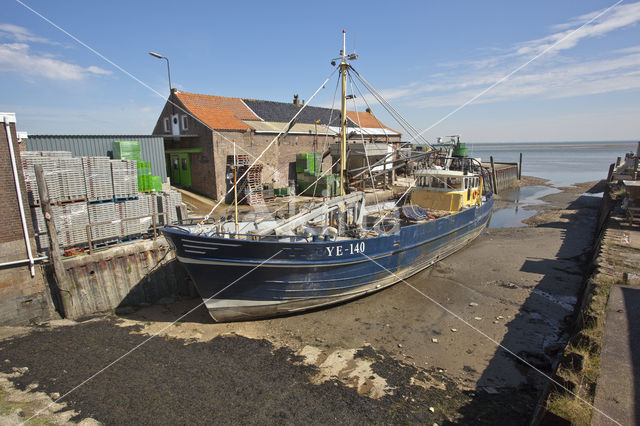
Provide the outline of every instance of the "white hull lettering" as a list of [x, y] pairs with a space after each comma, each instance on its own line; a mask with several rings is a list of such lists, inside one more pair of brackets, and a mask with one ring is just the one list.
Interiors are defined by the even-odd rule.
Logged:
[[342, 246], [326, 247], [327, 253], [329, 257], [342, 256], [345, 254], [353, 255], [356, 254], [365, 253], [365, 241], [355, 243], [351, 243], [347, 246]]

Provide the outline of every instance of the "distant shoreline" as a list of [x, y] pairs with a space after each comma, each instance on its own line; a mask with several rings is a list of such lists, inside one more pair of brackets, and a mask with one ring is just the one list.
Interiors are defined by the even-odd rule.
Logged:
[[558, 149], [566, 148], [576, 150], [576, 149], [603, 150], [631, 151], [635, 152], [637, 141], [585, 141], [581, 142], [508, 142], [480, 143], [466, 142], [466, 146], [472, 151], [507, 150], [535, 150]]
[[478, 142], [464, 141], [468, 145], [473, 145], [492, 146], [496, 145], [501, 146], [507, 144], [520, 145], [518, 146], [529, 145], [581, 145], [579, 144], [592, 145], [598, 144], [607, 145], [614, 145], [618, 144], [623, 145], [632, 144], [636, 144], [639, 140], [612, 140], [608, 141], [598, 140], [594, 140], [590, 141], [548, 141], [544, 142], [534, 141], [521, 142], [523, 141], [487, 142]]

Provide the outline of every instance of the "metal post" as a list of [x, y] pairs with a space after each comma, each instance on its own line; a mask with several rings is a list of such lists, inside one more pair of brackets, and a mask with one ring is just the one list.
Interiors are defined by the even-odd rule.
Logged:
[[493, 191], [497, 196], [498, 192], [498, 188], [497, 185], [495, 169], [494, 160], [493, 156], [490, 156], [491, 169], [492, 177], [492, 186]]
[[524, 154], [520, 153], [519, 158], [518, 179], [519, 180], [521, 180], [522, 170], [522, 163], [523, 155]]
[[70, 317], [73, 305], [72, 304], [71, 295], [68, 290], [68, 284], [69, 280], [62, 260], [62, 255], [58, 240], [57, 232], [53, 218], [53, 213], [51, 208], [49, 195], [42, 165], [37, 164], [34, 166], [43, 214], [49, 235], [49, 240], [50, 258], [56, 283], [61, 296], [63, 312], [61, 314], [66, 317]]
[[615, 164], [613, 163], [611, 163], [609, 169], [608, 175], [607, 178], [607, 182], [610, 182], [612, 179], [615, 167]]
[[638, 172], [637, 171], [638, 167], [638, 163], [640, 155], [640, 140], [637, 145], [637, 149], [636, 154], [634, 160], [634, 166], [632, 176], [633, 176], [633, 180], [637, 180], [638, 176]]

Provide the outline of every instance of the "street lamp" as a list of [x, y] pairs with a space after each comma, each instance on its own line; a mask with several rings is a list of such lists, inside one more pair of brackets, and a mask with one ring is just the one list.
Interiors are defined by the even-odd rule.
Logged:
[[172, 88], [171, 84], [170, 69], [169, 60], [168, 58], [159, 54], [153, 52], [149, 52], [150, 55], [159, 59], [165, 59], [167, 62], [168, 76], [170, 91], [170, 95], [171, 93]]

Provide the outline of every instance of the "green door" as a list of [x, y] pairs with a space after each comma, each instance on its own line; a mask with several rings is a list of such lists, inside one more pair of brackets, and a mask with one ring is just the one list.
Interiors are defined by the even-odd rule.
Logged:
[[188, 153], [179, 153], [180, 171], [180, 183], [182, 186], [189, 187], [191, 186], [191, 178], [190, 161], [190, 157]]
[[180, 159], [178, 154], [170, 154], [170, 167], [169, 171], [172, 184], [175, 185], [181, 185], [180, 174]]

